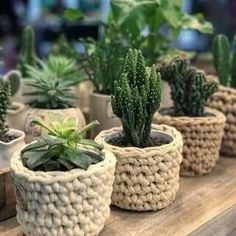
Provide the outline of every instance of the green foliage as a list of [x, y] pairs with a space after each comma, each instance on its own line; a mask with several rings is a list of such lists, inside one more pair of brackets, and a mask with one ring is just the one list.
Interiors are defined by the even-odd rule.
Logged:
[[[134, 38], [140, 35], [147, 26], [151, 32], [145, 37], [141, 47], [142, 51], [154, 62], [158, 57], [166, 54], [170, 47], [170, 44], [174, 42], [182, 29], [194, 29], [204, 33], [212, 33], [212, 25], [208, 22], [206, 22], [201, 14], [193, 15], [192, 16], [188, 15], [182, 11], [182, 1], [180, 0], [171, 1], [163, 0], [111, 0], [111, 7], [115, 22], [119, 26], [124, 38], [127, 33], [132, 34]], [[163, 26], [168, 26], [168, 34], [163, 34]]]
[[77, 129], [75, 120], [71, 118], [67, 118], [63, 120], [58, 117], [49, 123], [49, 125], [45, 124], [41, 121], [34, 121], [35, 124], [40, 126], [44, 128], [48, 131], [48, 134], [40, 137], [34, 142], [26, 146], [21, 152], [21, 157], [24, 165], [31, 170], [36, 171], [68, 171], [76, 168], [80, 168], [86, 170], [91, 164], [95, 164], [104, 160], [104, 156], [102, 152], [103, 147], [92, 140], [86, 139], [84, 137], [85, 132], [93, 127], [98, 124], [98, 121], [94, 121], [78, 132]]
[[13, 96], [19, 91], [21, 80], [21, 75], [19, 71], [15, 70], [12, 70], [4, 76], [4, 80], [9, 82], [10, 87], [11, 91], [11, 95]]
[[73, 21], [82, 19], [84, 17], [83, 14], [83, 13], [76, 9], [70, 8], [69, 8], [65, 10], [64, 13], [64, 18], [70, 21]]
[[86, 53], [85, 53], [85, 61], [82, 61], [82, 65], [87, 75], [93, 84], [95, 88], [95, 92], [110, 95], [112, 91], [114, 80], [116, 80], [120, 74], [121, 68], [126, 52], [126, 48], [121, 46], [121, 38], [116, 29], [110, 26], [106, 29], [104, 38], [100, 41], [97, 42], [91, 39], [81, 41], [85, 44]]
[[157, 74], [154, 65], [150, 73], [147, 73], [144, 59], [141, 52], [135, 49], [134, 50], [130, 49], [127, 54], [125, 62], [123, 71], [119, 79], [116, 80], [114, 84], [114, 91], [112, 95], [112, 104], [113, 112], [121, 119], [123, 127], [123, 131], [130, 144], [137, 147], [145, 147], [150, 137], [152, 118], [154, 114], [160, 106], [161, 92], [161, 79], [160, 74]]
[[36, 53], [35, 44], [35, 36], [34, 29], [30, 26], [26, 26], [23, 31], [22, 35], [21, 46], [20, 52], [18, 58], [18, 64], [17, 66], [20, 71], [21, 71], [22, 77], [28, 77], [26, 65], [35, 66], [36, 66], [38, 57], [37, 57]]
[[6, 142], [10, 141], [9, 140], [8, 133], [9, 130], [7, 125], [6, 124], [7, 109], [10, 102], [10, 97], [11, 95], [9, 83], [5, 81], [3, 77], [0, 77], [0, 140]]
[[232, 54], [231, 52], [230, 54], [230, 48], [229, 41], [227, 37], [223, 35], [218, 35], [214, 38], [213, 45], [213, 56], [215, 68], [217, 72], [221, 84], [225, 86], [229, 86], [235, 88], [236, 88], [236, 36], [234, 37]]
[[34, 107], [42, 108], [47, 109], [60, 109], [69, 107], [73, 106], [76, 98], [72, 91], [72, 87], [80, 82], [80, 77], [77, 77], [76, 74], [77, 70], [75, 66], [75, 62], [67, 58], [63, 57], [56, 57], [52, 56], [45, 62], [38, 60], [38, 67], [33, 67], [29, 65], [26, 65], [27, 71], [29, 77], [24, 79], [25, 84], [34, 88], [34, 91], [24, 94], [31, 96], [37, 96], [31, 101], [30, 105]]
[[168, 81], [171, 88], [171, 93], [172, 99], [174, 103], [174, 115], [179, 116], [184, 116], [199, 117], [205, 115], [205, 105], [208, 99], [217, 89], [217, 84], [215, 81], [207, 82], [206, 80], [205, 73], [199, 72], [195, 69], [190, 67], [186, 59], [179, 58], [175, 58], [170, 62], [163, 62], [163, 63], [158, 70], [161, 73], [162, 79]]

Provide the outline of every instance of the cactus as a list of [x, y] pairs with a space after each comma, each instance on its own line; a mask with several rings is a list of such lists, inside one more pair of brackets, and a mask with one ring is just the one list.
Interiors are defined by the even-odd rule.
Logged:
[[37, 62], [37, 58], [35, 46], [35, 36], [33, 28], [30, 26], [26, 26], [24, 30], [22, 35], [21, 48], [19, 55], [18, 64], [18, 68], [21, 72], [21, 73], [24, 78], [28, 76], [27, 71], [26, 65], [36, 66]]
[[213, 53], [214, 65], [220, 80], [220, 82], [222, 85], [231, 87], [236, 88], [236, 36], [234, 37], [233, 44], [233, 49], [232, 53], [230, 53], [230, 49], [229, 40], [223, 35], [218, 35], [214, 38], [213, 43]]
[[14, 96], [18, 91], [20, 87], [21, 79], [21, 75], [19, 71], [15, 70], [12, 70], [4, 76], [4, 80], [9, 82], [10, 87], [11, 91], [11, 95]]
[[187, 60], [178, 57], [168, 63], [164, 62], [158, 69], [161, 74], [163, 80], [167, 81], [169, 83], [171, 90], [171, 95], [174, 105], [174, 115], [178, 116], [182, 116], [199, 117], [205, 115], [205, 105], [208, 99], [217, 89], [217, 82], [213, 81], [207, 82], [204, 72], [198, 72], [196, 69], [189, 67]]
[[11, 96], [9, 83], [4, 81], [4, 77], [0, 77], [0, 114], [0, 140], [6, 142], [9, 140], [8, 137], [8, 132], [9, 130], [7, 125], [6, 124], [7, 109], [10, 102], [10, 96]]
[[150, 136], [152, 119], [154, 114], [160, 106], [161, 92], [161, 79], [160, 74], [157, 74], [153, 65], [150, 74], [147, 73], [143, 56], [141, 51], [129, 49], [126, 58], [122, 74], [114, 83], [114, 90], [112, 96], [112, 105], [113, 111], [121, 120], [123, 127], [123, 131], [130, 144], [137, 147], [145, 147], [149, 140]]

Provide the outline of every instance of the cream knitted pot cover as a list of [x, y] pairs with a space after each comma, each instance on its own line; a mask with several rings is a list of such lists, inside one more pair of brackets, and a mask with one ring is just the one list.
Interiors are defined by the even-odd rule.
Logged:
[[111, 145], [106, 142], [107, 139], [116, 133], [121, 133], [121, 128], [115, 128], [103, 131], [94, 139], [99, 143], [104, 145], [107, 149], [111, 151], [116, 155], [117, 161], [115, 176], [115, 181], [113, 185], [112, 204], [124, 209], [140, 211], [158, 210], [167, 206], [174, 200], [179, 187], [179, 176], [180, 164], [182, 160], [182, 148], [183, 144], [181, 134], [175, 129], [171, 127], [162, 125], [162, 126], [155, 125], [151, 131], [166, 135], [171, 138], [172, 141], [168, 144], [157, 147], [140, 148], [128, 147], [123, 148]]
[[112, 186], [114, 179], [115, 165], [116, 161], [114, 155], [110, 152], [105, 150], [105, 157], [104, 161], [90, 166], [87, 171], [80, 169], [76, 169], [66, 172], [34, 172], [23, 166], [19, 153], [15, 153], [11, 162], [11, 169], [13, 174], [17, 204], [17, 219], [22, 228], [24, 234], [34, 236], [42, 235], [49, 236], [91, 236], [98, 235], [103, 228], [105, 222], [108, 218], [110, 214], [110, 209]]
[[236, 145], [235, 147], [236, 141], [236, 89], [228, 88], [223, 86], [219, 86], [219, 88], [217, 92], [209, 99], [208, 106], [212, 108], [214, 108], [222, 112], [226, 115], [227, 120], [226, 121], [225, 130], [223, 138], [222, 146], [221, 150], [222, 154], [228, 155], [236, 157]]
[[209, 116], [201, 117], [173, 117], [165, 115], [161, 115], [157, 113], [154, 117], [154, 123], [159, 123], [168, 125], [176, 127], [182, 134], [184, 142], [183, 153], [183, 161], [181, 165], [181, 175], [186, 176], [190, 176], [201, 175], [205, 174], [209, 172], [214, 168], [219, 157], [219, 152], [221, 144], [224, 128], [226, 118], [222, 113], [216, 110], [210, 109], [205, 110], [213, 115]]

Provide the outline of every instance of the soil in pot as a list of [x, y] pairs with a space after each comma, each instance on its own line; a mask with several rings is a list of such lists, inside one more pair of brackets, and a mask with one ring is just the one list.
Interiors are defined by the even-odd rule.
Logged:
[[[161, 146], [167, 144], [168, 144], [173, 141], [173, 138], [170, 136], [164, 133], [156, 132], [152, 132], [147, 144], [146, 145], [144, 148], [149, 147]], [[124, 133], [120, 132], [118, 132], [111, 135], [109, 136], [104, 140], [111, 145], [113, 145], [119, 147], [132, 147], [132, 144], [130, 143], [129, 142], [125, 136]]]

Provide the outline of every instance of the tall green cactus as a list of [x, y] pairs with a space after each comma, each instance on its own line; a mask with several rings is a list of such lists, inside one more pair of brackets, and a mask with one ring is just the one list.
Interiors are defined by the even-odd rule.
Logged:
[[163, 80], [166, 80], [169, 84], [171, 88], [171, 93], [172, 99], [174, 103], [174, 115], [179, 116], [186, 116], [197, 117], [204, 116], [205, 109], [205, 105], [208, 99], [217, 89], [217, 84], [215, 81], [207, 82], [206, 79], [205, 74], [196, 70], [196, 69], [189, 67], [188, 62], [184, 59], [180, 58], [176, 58], [168, 63], [163, 63], [158, 70], [161, 74]]
[[124, 66], [123, 71], [119, 79], [114, 82], [114, 90], [112, 96], [112, 104], [113, 112], [121, 119], [123, 127], [123, 131], [130, 144], [137, 147], [145, 147], [150, 137], [152, 118], [154, 114], [160, 106], [161, 92], [161, 78], [160, 74], [157, 74], [154, 65], [149, 74], [147, 73], [144, 59], [142, 55], [141, 51], [129, 49], [126, 58]]
[[11, 71], [7, 73], [4, 77], [4, 80], [8, 82], [9, 82], [10, 87], [11, 91], [11, 95], [14, 96], [18, 91], [20, 87], [21, 79], [21, 75], [19, 71], [15, 70], [11, 70]]
[[9, 130], [7, 125], [6, 124], [7, 108], [10, 102], [10, 94], [11, 96], [10, 90], [10, 86], [8, 82], [5, 82], [3, 77], [0, 77], [0, 114], [0, 140], [6, 142], [8, 141], [8, 136], [7, 134]]
[[26, 26], [23, 31], [22, 36], [21, 45], [21, 49], [19, 54], [18, 65], [18, 69], [20, 70], [23, 77], [24, 78], [28, 77], [26, 65], [28, 65], [35, 66], [37, 63], [37, 58], [35, 46], [35, 36], [34, 29], [30, 26]]
[[233, 46], [233, 50], [231, 54], [230, 52], [230, 48], [229, 41], [227, 37], [223, 35], [218, 35], [214, 38], [213, 43], [213, 53], [214, 65], [220, 80], [220, 83], [225, 86], [229, 86], [235, 88], [236, 88], [236, 36], [234, 37]]

